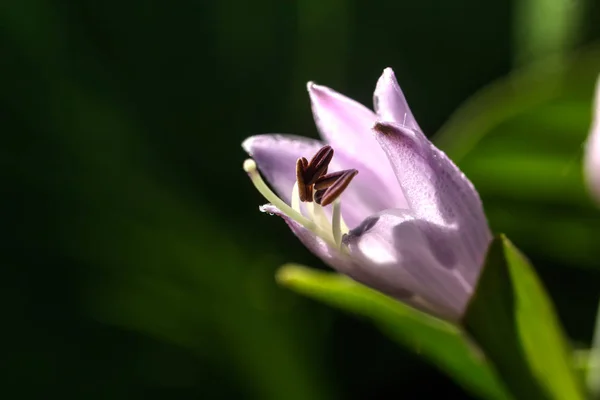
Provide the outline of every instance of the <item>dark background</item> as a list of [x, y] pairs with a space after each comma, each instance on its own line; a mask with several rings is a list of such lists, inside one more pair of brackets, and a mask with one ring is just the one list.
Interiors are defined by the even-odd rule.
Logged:
[[[408, 350], [400, 348], [366, 322], [277, 287], [273, 277], [277, 268], [288, 260], [322, 268], [322, 263], [301, 246], [281, 221], [257, 212], [262, 200], [241, 168], [245, 155], [239, 144], [246, 136], [266, 132], [284, 132], [316, 137], [305, 86], [308, 79], [332, 87], [369, 106], [375, 83], [384, 67], [392, 66], [423, 130], [434, 134], [457, 106], [480, 88], [512, 71], [514, 56], [514, 5], [507, 1], [278, 0], [82, 1], [4, 0], [0, 6], [0, 113], [2, 189], [1, 357], [1, 391], [9, 398], [41, 398], [138, 399], [190, 398], [301, 399], [423, 398], [435, 394], [453, 398], [468, 397], [458, 386]], [[574, 217], [569, 208], [543, 192], [544, 211], [528, 224], [542, 231], [559, 215], [572, 225], [558, 229], [560, 243], [576, 243], [560, 259], [521, 227], [502, 223], [507, 219], [491, 216], [492, 228], [505, 231], [533, 259], [558, 306], [562, 320], [576, 345], [589, 343], [600, 281], [597, 271], [598, 237], [599, 218], [588, 201]], [[531, 210], [534, 206], [511, 192], [485, 189], [481, 195], [493, 210]], [[592, 1], [577, 32], [576, 48], [590, 46], [599, 36], [599, 7]], [[577, 158], [589, 119], [592, 80], [586, 80], [578, 140], [570, 141], [569, 159]], [[489, 175], [481, 177], [471, 168], [483, 187], [499, 188]], [[583, 253], [577, 238], [592, 241]]]

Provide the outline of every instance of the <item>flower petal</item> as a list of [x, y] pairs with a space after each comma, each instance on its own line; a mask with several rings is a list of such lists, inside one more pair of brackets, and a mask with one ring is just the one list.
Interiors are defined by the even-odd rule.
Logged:
[[360, 270], [353, 271], [356, 279], [378, 290], [393, 296], [400, 290], [414, 295], [400, 300], [446, 319], [457, 320], [461, 317], [473, 289], [473, 282], [469, 282], [460, 272], [459, 264], [461, 260], [459, 252], [453, 245], [457, 240], [460, 232], [422, 220], [417, 219], [409, 210], [386, 210], [368, 219], [358, 228], [350, 232], [344, 239], [344, 243], [348, 248], [351, 257], [355, 259]]
[[[369, 271], [359, 264], [363, 258], [353, 258], [333, 247], [295, 221], [291, 219], [277, 208], [271, 204], [266, 204], [260, 207], [260, 210], [267, 213], [280, 216], [285, 221], [292, 231], [309, 250], [324, 262], [335, 270], [348, 276], [355, 280], [373, 288], [381, 291], [399, 300], [408, 302], [418, 308], [429, 310], [433, 308], [424, 300], [420, 298], [409, 291], [403, 288], [401, 284], [397, 284], [398, 279], [389, 282], [385, 281], [384, 277], [379, 276], [374, 278], [371, 276], [374, 271]], [[401, 279], [401, 274], [396, 277]]]
[[386, 68], [378, 81], [374, 94], [374, 108], [381, 121], [391, 121], [397, 124], [414, 130], [421, 131], [421, 130], [412, 113], [409, 107], [405, 97], [401, 89], [391, 68]]
[[599, 78], [596, 85], [594, 107], [593, 114], [594, 112], [593, 120], [589, 136], [586, 144], [585, 151], [584, 167], [587, 184], [592, 195], [599, 204], [600, 202], [600, 78]]
[[459, 264], [461, 274], [470, 282], [477, 278], [491, 239], [491, 235], [479, 195], [469, 180], [443, 152], [438, 149], [420, 132], [391, 123], [378, 123], [375, 127], [375, 134], [392, 165], [410, 207], [416, 218], [460, 232], [460, 241], [454, 244], [460, 249], [461, 259]]
[[[245, 150], [256, 162], [262, 174], [276, 192], [286, 203], [290, 204], [292, 188], [296, 179], [296, 160], [301, 157], [311, 158], [324, 144], [316, 140], [298, 136], [273, 134], [251, 136], [241, 144]], [[338, 152], [334, 149], [335, 153], [329, 169], [330, 172], [359, 167], [359, 173], [344, 192], [341, 197], [342, 203], [342, 214], [349, 227], [355, 227], [368, 216], [387, 208], [398, 207], [388, 189], [388, 185], [373, 171], [365, 167], [361, 168], [359, 164], [345, 154]], [[394, 177], [393, 187], [400, 191], [398, 184]], [[379, 149], [383, 158], [385, 158], [383, 151]]]
[[338, 250], [329, 245], [323, 240], [294, 220], [290, 218], [285, 214], [281, 212], [278, 208], [271, 204], [266, 204], [260, 207], [261, 211], [278, 216], [284, 219], [284, 220], [292, 231], [305, 246], [313, 253], [333, 268], [341, 272], [349, 270], [348, 265], [351, 261]]
[[315, 122], [323, 139], [335, 149], [339, 154], [343, 154], [353, 166], [360, 171], [369, 170], [379, 177], [377, 184], [373, 183], [371, 186], [380, 199], [378, 203], [384, 203], [385, 207], [378, 210], [391, 207], [406, 207], [406, 202], [400, 189], [397, 184], [393, 171], [383, 152], [371, 135], [370, 131], [377, 118], [373, 112], [361, 104], [329, 88], [309, 82], [308, 87]]
[[247, 138], [242, 144], [243, 149], [256, 161], [259, 169], [274, 190], [286, 203], [290, 204], [292, 188], [296, 180], [296, 161], [301, 157], [306, 157], [310, 159], [324, 144], [317, 140], [299, 136], [274, 134], [266, 134], [262, 135], [258, 135]]

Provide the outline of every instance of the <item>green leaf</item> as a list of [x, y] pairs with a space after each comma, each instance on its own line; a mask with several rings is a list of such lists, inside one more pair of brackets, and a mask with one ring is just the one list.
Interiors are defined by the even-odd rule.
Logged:
[[573, 354], [573, 363], [575, 371], [581, 381], [585, 381], [588, 376], [590, 370], [591, 364], [591, 351], [584, 349], [576, 349]]
[[552, 304], [535, 272], [527, 260], [512, 244], [507, 238], [501, 236], [492, 243], [475, 293], [468, 308], [464, 321], [467, 329], [493, 364], [507, 387], [517, 399], [539, 399], [574, 400], [583, 399], [582, 390], [573, 370], [573, 363], [563, 333]]
[[595, 331], [592, 346], [593, 346], [589, 353], [587, 364], [588, 369], [586, 379], [588, 390], [592, 399], [600, 399], [600, 302], [598, 308], [595, 327]]
[[570, 1], [522, 0], [514, 3], [514, 19], [513, 23], [514, 31], [514, 59], [519, 64], [523, 64], [553, 55], [559, 62], [580, 38], [582, 31], [582, 23], [584, 19], [586, 9], [584, 0]]
[[509, 399], [510, 397], [481, 353], [458, 327], [412, 308], [339, 274], [320, 271], [296, 265], [286, 265], [280, 269], [277, 278], [281, 284], [295, 291], [328, 304], [371, 319], [377, 326], [402, 345], [424, 357], [451, 376], [464, 388], [481, 397], [491, 399]]

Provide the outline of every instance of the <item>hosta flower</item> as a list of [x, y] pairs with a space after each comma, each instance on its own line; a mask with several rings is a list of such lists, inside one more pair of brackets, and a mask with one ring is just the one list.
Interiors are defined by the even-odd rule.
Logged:
[[596, 85], [596, 90], [593, 115], [593, 120], [585, 150], [585, 160], [584, 162], [585, 174], [589, 189], [593, 197], [600, 203], [600, 77]]
[[[309, 83], [308, 88], [315, 120], [323, 141], [296, 136], [274, 134], [253, 136], [244, 141], [243, 147], [252, 158], [245, 162], [244, 167], [256, 187], [270, 203], [261, 207], [262, 211], [282, 217], [294, 233], [309, 249], [337, 271], [399, 300], [443, 318], [458, 320], [463, 313], [477, 280], [491, 236], [478, 194], [470, 182], [451, 161], [426, 138], [413, 116], [391, 69], [386, 69], [378, 82], [374, 95], [374, 112], [360, 104], [326, 87]], [[263, 181], [260, 173], [266, 178], [274, 192]]]

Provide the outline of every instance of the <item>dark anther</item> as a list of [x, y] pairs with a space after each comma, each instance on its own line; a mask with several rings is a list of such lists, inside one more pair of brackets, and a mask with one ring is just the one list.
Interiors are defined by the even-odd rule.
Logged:
[[[304, 175], [306, 167], [308, 163], [306, 158], [302, 157], [297, 160], [296, 171], [296, 177], [298, 188], [299, 197], [301, 202], [311, 201], [311, 197], [308, 196], [308, 190], [309, 186], [305, 184], [304, 179]], [[312, 189], [311, 192], [312, 194]]]
[[317, 204], [321, 204], [322, 199], [324, 194], [326, 190], [316, 190], [314, 194], [314, 200]]
[[343, 171], [339, 171], [327, 174], [322, 176], [318, 179], [317, 180], [314, 185], [315, 190], [321, 190], [326, 189], [333, 185], [345, 172], [345, 170], [341, 170]]
[[303, 169], [306, 170], [306, 167], [307, 169], [309, 162], [308, 164], [308, 160], [304, 157], [301, 157], [300, 160], [301, 160]]
[[313, 198], [314, 186], [312, 185], [307, 185], [306, 188], [306, 195], [308, 200], [306, 201], [311, 202]]
[[296, 177], [299, 197], [302, 202], [309, 202], [313, 201], [313, 192], [315, 202], [323, 206], [330, 204], [345, 190], [358, 171], [354, 169], [340, 171], [327, 174], [328, 167], [332, 159], [334, 152], [330, 146], [326, 145], [319, 150], [310, 161], [303, 157], [298, 159], [296, 165]]
[[319, 150], [310, 161], [305, 169], [304, 180], [307, 185], [311, 185], [315, 183], [317, 179], [326, 174], [329, 164], [333, 157], [334, 151], [330, 146], [326, 145]]
[[321, 148], [310, 161], [303, 157], [297, 160], [296, 169], [296, 178], [298, 186], [299, 197], [302, 202], [311, 202], [313, 199], [313, 185], [316, 181], [327, 173], [328, 166], [332, 159], [334, 153], [332, 148], [328, 145]]
[[326, 206], [330, 204], [341, 195], [341, 194], [348, 186], [356, 174], [358, 174], [358, 170], [353, 169], [341, 171], [341, 175], [330, 185], [325, 189], [316, 190], [314, 197], [315, 201], [322, 206]]

